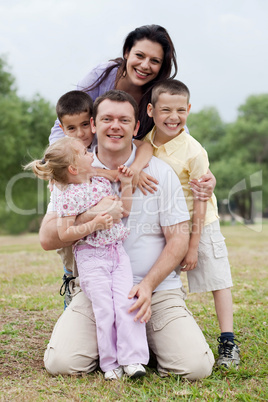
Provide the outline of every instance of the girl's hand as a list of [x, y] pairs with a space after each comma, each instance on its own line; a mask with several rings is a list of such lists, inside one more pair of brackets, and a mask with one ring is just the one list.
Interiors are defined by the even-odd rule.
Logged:
[[93, 220], [95, 224], [95, 231], [99, 230], [110, 229], [113, 225], [113, 220], [112, 216], [106, 213], [102, 213], [104, 214], [98, 214]]
[[132, 181], [133, 175], [133, 171], [128, 167], [124, 165], [120, 165], [118, 168], [118, 177], [121, 183], [124, 184], [130, 184]]
[[143, 171], [141, 171], [139, 178], [138, 187], [144, 195], [147, 195], [147, 191], [153, 194], [157, 189], [156, 185], [158, 184], [158, 181], [154, 178]]

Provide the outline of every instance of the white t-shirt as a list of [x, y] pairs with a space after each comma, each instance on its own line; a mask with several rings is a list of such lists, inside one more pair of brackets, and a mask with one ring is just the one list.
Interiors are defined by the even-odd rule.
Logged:
[[[133, 274], [134, 285], [138, 283], [144, 278], [155, 262], [161, 253], [166, 243], [161, 227], [164, 226], [171, 226], [181, 222], [188, 221], [190, 218], [180, 181], [172, 169], [164, 162], [154, 157], [149, 161], [149, 167], [145, 168], [144, 171], [158, 180], [159, 184], [158, 189], [154, 194], [148, 193], [146, 196], [138, 189], [134, 192], [131, 212], [129, 216], [123, 219], [124, 224], [129, 228], [130, 233], [124, 244], [126, 251], [130, 258]], [[155, 289], [156, 291], [180, 288], [182, 285], [179, 275], [174, 271]], [[48, 207], [48, 212], [55, 211], [55, 201], [60, 190], [56, 189], [52, 191], [51, 201]], [[128, 166], [135, 160], [136, 148], [133, 143], [133, 150], [131, 156], [124, 164]], [[102, 168], [106, 168], [98, 159], [94, 151], [94, 161], [93, 166]], [[118, 184], [113, 182], [114, 189], [118, 192]]]

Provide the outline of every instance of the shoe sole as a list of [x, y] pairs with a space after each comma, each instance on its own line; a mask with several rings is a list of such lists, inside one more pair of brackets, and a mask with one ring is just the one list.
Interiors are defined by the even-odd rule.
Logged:
[[121, 377], [116, 377], [118, 378], [105, 378], [105, 381], [113, 381], [120, 380]]
[[229, 365], [225, 363], [222, 363], [218, 364], [217, 362], [217, 366], [220, 368], [228, 369], [232, 368], [236, 368], [234, 369], [238, 370], [239, 364], [234, 362], [231, 362]]
[[146, 372], [142, 371], [138, 371], [136, 372], [132, 375], [128, 376], [131, 378], [133, 378], [142, 377], [146, 375]]

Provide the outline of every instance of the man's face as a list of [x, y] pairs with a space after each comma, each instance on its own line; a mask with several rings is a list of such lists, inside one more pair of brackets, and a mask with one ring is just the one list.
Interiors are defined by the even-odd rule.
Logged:
[[98, 144], [98, 148], [106, 151], [116, 153], [122, 153], [131, 151], [132, 138], [136, 135], [139, 128], [139, 123], [135, 124], [135, 119], [133, 106], [128, 102], [121, 102], [113, 101], [106, 99], [99, 104], [95, 124], [91, 118], [92, 133], [97, 133]]

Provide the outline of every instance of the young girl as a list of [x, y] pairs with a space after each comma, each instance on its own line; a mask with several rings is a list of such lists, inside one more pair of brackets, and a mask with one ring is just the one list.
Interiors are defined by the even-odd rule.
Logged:
[[[128, 314], [128, 311], [133, 302], [127, 298], [133, 284], [132, 272], [129, 259], [122, 245], [122, 241], [127, 237], [128, 232], [122, 222], [114, 224], [111, 216], [107, 213], [99, 214], [90, 222], [79, 225], [75, 225], [76, 216], [82, 213], [99, 202], [103, 197], [114, 195], [110, 182], [102, 177], [96, 177], [96, 171], [92, 166], [93, 154], [89, 153], [81, 141], [75, 138], [66, 137], [57, 141], [47, 149], [42, 160], [36, 160], [27, 165], [25, 169], [32, 169], [36, 176], [41, 179], [48, 180], [52, 179], [61, 184], [63, 190], [57, 199], [58, 225], [58, 231], [60, 239], [65, 242], [76, 241], [73, 248], [79, 274], [81, 288], [92, 302], [96, 321], [100, 366], [105, 373], [105, 379], [116, 379], [122, 376], [123, 372], [132, 377], [145, 375], [145, 370], [142, 364], [148, 364], [149, 355], [146, 337], [145, 323], [134, 322], [135, 313]], [[129, 214], [132, 202], [132, 188], [131, 184], [132, 172], [123, 165], [117, 168], [121, 184], [122, 198], [125, 217]]]

